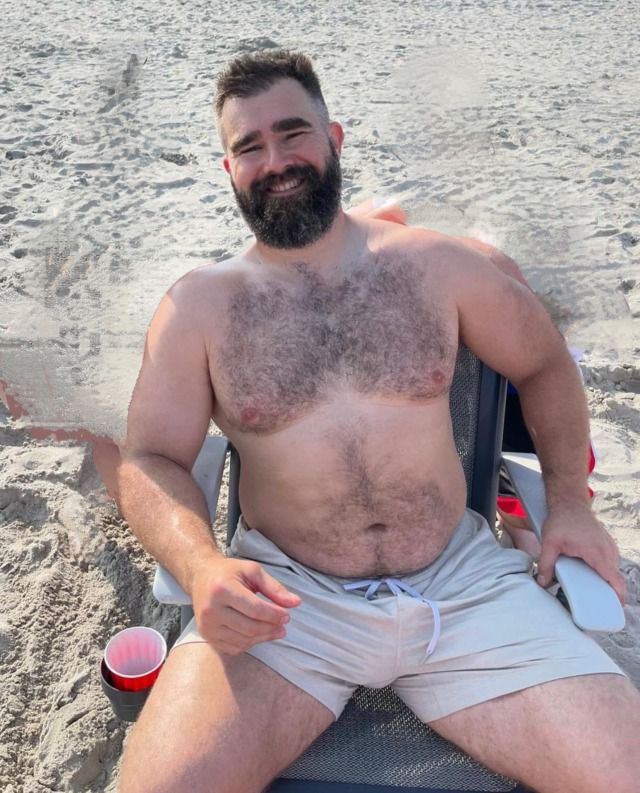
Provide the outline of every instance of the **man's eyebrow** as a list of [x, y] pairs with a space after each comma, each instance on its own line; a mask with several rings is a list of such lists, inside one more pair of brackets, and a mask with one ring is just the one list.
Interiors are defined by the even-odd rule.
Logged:
[[299, 128], [312, 128], [312, 124], [301, 117], [290, 117], [278, 121], [273, 124], [271, 128], [273, 132], [284, 132]]

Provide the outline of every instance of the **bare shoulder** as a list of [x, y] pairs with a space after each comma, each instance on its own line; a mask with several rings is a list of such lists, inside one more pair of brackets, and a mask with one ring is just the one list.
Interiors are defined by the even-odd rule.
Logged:
[[428, 253], [444, 247], [450, 246], [461, 251], [474, 249], [474, 246], [465, 246], [465, 238], [455, 237], [429, 228], [418, 226], [412, 226], [375, 219], [366, 219], [365, 221], [369, 229], [369, 236], [374, 246], [384, 247], [389, 246], [400, 246], [409, 251]]
[[375, 219], [367, 219], [358, 221], [368, 227], [368, 236], [373, 249], [399, 246], [408, 251], [426, 251], [447, 240], [456, 240], [454, 238], [431, 229], [423, 227], [409, 226], [404, 224]]
[[184, 274], [167, 290], [156, 311], [154, 322], [170, 318], [186, 330], [206, 332], [208, 336], [216, 327], [223, 316], [231, 294], [246, 278], [246, 269], [243, 264], [242, 258], [238, 256], [222, 261], [200, 266]]
[[196, 310], [202, 307], [211, 307], [211, 300], [216, 302], [223, 298], [228, 292], [243, 276], [243, 264], [241, 256], [237, 256], [223, 261], [200, 266], [188, 272], [177, 280], [170, 288], [167, 293], [177, 304], [184, 308], [190, 308]]
[[471, 267], [479, 261], [490, 262], [486, 252], [472, 245], [467, 245], [463, 239], [445, 234], [434, 230], [420, 227], [413, 227], [374, 221], [372, 225], [372, 250], [379, 250], [395, 254], [402, 258], [410, 257], [414, 261], [422, 266], [433, 275], [449, 280], [458, 268]]
[[370, 222], [374, 238], [379, 240], [382, 245], [398, 246], [407, 251], [413, 251], [423, 256], [425, 260], [432, 264], [439, 263], [445, 266], [454, 264], [471, 266], [479, 262], [490, 263], [506, 274], [525, 284], [526, 280], [516, 262], [503, 252], [487, 242], [470, 237], [448, 235], [435, 230], [422, 227], [414, 227], [374, 220]]
[[499, 269], [504, 273], [518, 281], [524, 285], [531, 288], [518, 264], [509, 256], [503, 251], [488, 243], [474, 238], [466, 237], [457, 237], [456, 239], [468, 248], [483, 254]]
[[496, 269], [524, 283], [524, 279], [517, 266], [511, 259], [489, 244], [470, 238], [448, 235], [431, 229], [421, 228], [405, 228], [403, 236], [397, 235], [397, 242], [416, 255], [423, 261], [430, 271], [450, 287], [457, 286], [464, 289], [469, 280], [487, 276], [487, 268], [493, 275]]
[[479, 240], [449, 235], [429, 229], [408, 227], [400, 227], [387, 230], [384, 244], [390, 249], [407, 254], [419, 268], [423, 278], [423, 283], [432, 296], [436, 296], [442, 305], [449, 305], [461, 314], [473, 309], [483, 299], [490, 302], [500, 296], [510, 295], [518, 304], [530, 304], [531, 290], [515, 262], [490, 245]]

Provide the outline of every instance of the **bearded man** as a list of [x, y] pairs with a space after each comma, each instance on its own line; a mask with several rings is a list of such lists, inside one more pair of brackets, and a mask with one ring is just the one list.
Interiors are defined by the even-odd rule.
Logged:
[[[195, 618], [177, 641], [132, 732], [121, 770], [121, 793], [259, 793], [338, 717], [356, 686], [392, 686], [418, 717], [488, 766], [545, 793], [632, 793], [640, 780], [640, 696], [625, 676], [540, 584], [550, 584], [558, 553], [581, 557], [624, 595], [615, 545], [591, 511], [587, 490], [588, 416], [581, 383], [563, 340], [530, 290], [495, 265], [501, 254], [431, 231], [348, 215], [340, 207], [340, 166], [344, 132], [330, 117], [309, 59], [295, 52], [244, 55], [229, 64], [218, 81], [216, 107], [226, 169], [242, 212], [256, 241], [238, 256], [189, 272], [168, 291], [152, 320], [131, 407], [121, 482], [120, 506], [139, 540], [192, 597]], [[460, 342], [515, 384], [541, 461], [549, 506], [536, 584], [527, 553], [500, 547], [483, 518], [466, 509], [465, 479], [453, 442], [448, 396]], [[212, 418], [241, 455], [241, 520], [227, 557], [216, 548], [203, 496], [189, 474]]]

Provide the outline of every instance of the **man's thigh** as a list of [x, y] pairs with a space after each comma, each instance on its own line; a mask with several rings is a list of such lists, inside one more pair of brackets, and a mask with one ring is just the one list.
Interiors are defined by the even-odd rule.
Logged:
[[491, 769], [516, 779], [542, 793], [636, 793], [640, 788], [640, 695], [627, 678], [612, 674], [598, 674], [561, 679], [539, 685], [470, 707], [430, 723], [433, 729]]
[[334, 714], [311, 696], [287, 681], [271, 669], [247, 654], [233, 657], [218, 655], [207, 643], [191, 643], [177, 648], [171, 653], [127, 742], [120, 773], [120, 793], [212, 793], [258, 793], [299, 755], [320, 734], [334, 721]]

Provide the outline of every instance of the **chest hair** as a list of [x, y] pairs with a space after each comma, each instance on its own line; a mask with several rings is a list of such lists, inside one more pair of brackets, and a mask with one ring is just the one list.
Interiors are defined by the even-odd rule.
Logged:
[[226, 411], [232, 424], [245, 431], [268, 433], [329, 400], [337, 387], [347, 387], [363, 395], [414, 400], [431, 399], [449, 388], [458, 344], [436, 301], [425, 295], [424, 275], [416, 263], [379, 256], [354, 264], [344, 276], [328, 281], [299, 264], [298, 277], [293, 283], [267, 280], [239, 287], [230, 300], [228, 320], [218, 366], [226, 399]]

